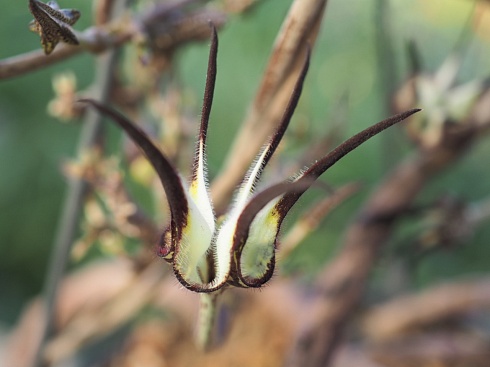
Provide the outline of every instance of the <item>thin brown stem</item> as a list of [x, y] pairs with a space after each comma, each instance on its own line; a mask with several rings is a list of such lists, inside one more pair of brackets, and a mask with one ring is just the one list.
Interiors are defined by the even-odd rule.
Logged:
[[[44, 345], [54, 332], [56, 308], [56, 303], [59, 283], [63, 276], [72, 246], [74, 240], [78, 231], [78, 224], [87, 187], [86, 181], [78, 178], [70, 178], [68, 185], [68, 190], [58, 225], [58, 229], [45, 283], [45, 323], [42, 335], [43, 335], [38, 354], [34, 366], [44, 366], [43, 356]], [[100, 135], [100, 131], [101, 117], [94, 113], [88, 113], [86, 119], [79, 144], [79, 152], [92, 148], [98, 142]], [[99, 60], [98, 75], [99, 85], [98, 98], [102, 100], [106, 100], [108, 95], [108, 89], [112, 75], [111, 70], [116, 57], [114, 51], [102, 56]]]
[[[183, 43], [193, 40], [206, 38], [209, 31], [208, 23], [211, 21], [218, 28], [224, 24], [225, 20], [223, 13], [210, 9], [201, 9], [186, 13], [174, 11], [180, 6], [184, 7], [188, 5], [189, 0], [183, 0], [171, 6], [164, 4], [156, 4], [151, 11], [146, 12], [145, 14], [128, 19], [126, 15], [122, 15], [108, 24], [89, 28], [82, 32], [76, 34], [81, 45], [75, 46], [61, 44], [47, 57], [42, 50], [32, 51], [2, 60], [0, 60], [0, 80], [12, 78], [41, 69], [85, 52], [97, 54], [121, 46], [136, 37], [139, 39], [147, 37], [144, 33], [148, 27], [152, 28], [152, 36], [166, 39], [165, 49], [170, 50]], [[169, 16], [170, 11], [180, 16], [174, 19]], [[170, 26], [160, 27], [163, 21]]]
[[281, 241], [280, 246], [280, 253], [281, 258], [287, 258], [309, 234], [316, 230], [324, 218], [330, 214], [335, 208], [353, 195], [358, 192], [360, 188], [360, 184], [356, 183], [351, 183], [345, 185], [334, 191], [331, 195], [308, 208], [289, 230]]
[[[73, 243], [78, 231], [78, 224], [86, 191], [88, 187], [86, 182], [79, 178], [71, 178], [69, 182], [68, 191], [60, 219], [44, 287], [45, 297], [44, 322], [41, 334], [41, 339], [33, 365], [36, 367], [45, 366], [44, 351], [47, 342], [54, 332], [55, 326], [56, 305], [58, 296], [60, 282], [63, 277]], [[112, 80], [114, 64], [117, 60], [117, 52], [113, 49], [111, 52], [101, 55], [97, 61], [96, 74], [96, 85], [94, 97], [101, 101], [108, 100]], [[83, 129], [79, 140], [78, 155], [98, 144], [100, 139], [102, 117], [93, 112], [86, 115]], [[120, 13], [125, 9], [127, 1], [121, 0], [115, 5], [114, 14]]]
[[474, 280], [469, 280], [444, 284], [429, 288], [420, 293], [403, 295], [376, 307], [368, 312], [363, 318], [363, 330], [370, 338], [379, 341], [388, 341], [402, 335], [410, 330], [415, 330], [429, 324], [436, 324], [452, 316], [490, 307], [490, 277]]
[[274, 132], [281, 120], [291, 92], [302, 67], [308, 43], [312, 48], [322, 20], [327, 0], [298, 0], [294, 1], [278, 35], [268, 64], [255, 98], [227, 157], [222, 170], [213, 182], [211, 193], [217, 213], [223, 212], [235, 187], [239, 184], [250, 164], [268, 137]]

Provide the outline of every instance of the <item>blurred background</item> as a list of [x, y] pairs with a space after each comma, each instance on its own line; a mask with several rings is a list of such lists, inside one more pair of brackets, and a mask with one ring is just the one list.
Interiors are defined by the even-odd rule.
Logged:
[[[61, 121], [49, 114], [48, 105], [54, 99], [53, 80], [60, 73], [70, 72], [75, 76], [78, 90], [89, 89], [94, 73], [94, 57], [87, 53], [68, 60], [0, 83], [0, 329], [5, 332], [14, 326], [27, 302], [40, 293], [66, 189], [66, 182], [61, 168], [65, 161], [75, 158], [77, 141], [81, 128], [79, 120]], [[330, 0], [313, 55], [303, 94], [286, 139], [286, 147], [282, 152], [285, 161], [293, 161], [299, 157], [313, 137], [333, 129], [332, 122], [338, 114], [345, 116], [341, 135], [345, 138], [391, 114], [386, 98], [386, 61], [379, 61], [379, 1]], [[463, 0], [388, 0], [392, 64], [395, 68], [393, 85], [398, 89], [411, 73], [407, 45], [411, 42], [416, 43], [426, 74], [437, 71], [449, 55], [460, 47], [462, 58], [457, 84], [488, 78], [490, 74], [490, 2]], [[291, 3], [290, 0], [262, 0], [245, 14], [232, 15], [219, 33], [218, 77], [209, 132], [209, 171], [211, 179], [216, 175], [253, 97], [268, 59], [276, 35]], [[321, 178], [333, 186], [359, 180], [363, 185], [361, 191], [333, 212], [280, 267], [284, 272], [296, 274], [307, 282], [335, 252], [345, 227], [375, 183], [411, 149], [412, 145], [400, 126], [355, 151]], [[440, 247], [417, 258], [410, 265], [410, 276], [402, 282], [406, 290], [420, 289], [442, 281], [488, 275], [490, 270], [490, 228], [488, 219], [454, 244]], [[433, 205], [448, 196], [469, 206], [490, 201], [490, 172], [488, 164], [490, 140], [483, 139], [449, 170], [435, 178], [416, 202], [422, 207]], [[425, 216], [415, 221], [403, 221], [378, 264], [370, 285], [373, 297], [390, 289], [389, 280], [399, 285], [390, 275], [402, 256], [414, 257], [409, 248], [414, 243], [423, 247], [421, 236], [431, 225], [433, 217]], [[174, 73], [184, 92], [186, 107], [194, 116], [199, 116], [206, 72], [208, 41], [186, 45], [177, 51]], [[39, 37], [27, 29], [31, 18], [26, 2], [14, 1], [3, 7], [0, 17], [0, 60], [40, 48]], [[84, 0], [61, 1], [61, 7], [79, 9], [83, 15], [74, 28], [80, 31], [91, 25], [91, 2]], [[303, 199], [291, 216], [296, 216], [321, 194], [313, 191]], [[120, 132], [110, 129], [114, 141], [118, 141]], [[112, 256], [102, 252], [94, 252], [93, 257]], [[151, 216], [152, 209], [154, 203], [146, 206]]]

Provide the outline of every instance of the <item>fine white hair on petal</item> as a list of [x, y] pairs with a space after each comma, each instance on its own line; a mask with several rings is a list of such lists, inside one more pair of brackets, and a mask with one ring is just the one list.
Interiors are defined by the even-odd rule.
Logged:
[[253, 192], [263, 170], [263, 163], [270, 146], [270, 143], [263, 148], [261, 152], [254, 160], [246, 174], [244, 179], [242, 183], [235, 196], [234, 202], [231, 210], [233, 211], [236, 207], [237, 210], [242, 210], [248, 201]]
[[212, 282], [211, 287], [215, 287], [225, 282], [228, 278], [230, 272], [232, 256], [231, 251], [236, 224], [236, 218], [230, 218], [219, 227], [213, 249], [213, 255], [215, 266], [215, 278]]
[[249, 235], [243, 249], [240, 260], [242, 276], [258, 279], [265, 275], [267, 268], [275, 254], [275, 243], [280, 224], [279, 219], [275, 213], [275, 206], [281, 197], [271, 200], [256, 216], [250, 226]]
[[198, 207], [192, 197], [188, 193], [189, 208], [189, 212], [187, 224], [183, 231], [182, 238], [177, 252], [175, 261], [178, 265], [179, 272], [184, 279], [190, 283], [202, 283], [202, 280], [200, 279], [198, 266], [203, 263], [203, 257], [205, 257], [210, 247], [214, 231], [214, 221], [211, 222], [212, 227], [200, 207]]
[[215, 223], [216, 221], [213, 207], [208, 187], [207, 172], [204, 156], [204, 147], [202, 141], [198, 145], [198, 149], [197, 153], [198, 155], [196, 175], [193, 180], [189, 189], [189, 193], [191, 197], [207, 222], [213, 233], [215, 229]]

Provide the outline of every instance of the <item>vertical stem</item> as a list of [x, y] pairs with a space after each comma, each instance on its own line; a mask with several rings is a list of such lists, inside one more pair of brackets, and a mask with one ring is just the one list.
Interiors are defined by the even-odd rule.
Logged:
[[[55, 324], [56, 306], [59, 290], [59, 285], [65, 271], [72, 245], [77, 234], [79, 218], [82, 211], [84, 198], [88, 185], [83, 179], [69, 178], [67, 193], [61, 213], [57, 231], [44, 285], [44, 321], [41, 340], [33, 366], [38, 367], [44, 366], [42, 355], [46, 342], [54, 334]], [[101, 117], [91, 110], [87, 114], [83, 124], [83, 128], [79, 142], [78, 153], [96, 146], [101, 134]], [[111, 51], [98, 58], [97, 77], [100, 87], [98, 92], [93, 95], [98, 100], [103, 101], [107, 99], [107, 93], [111, 72], [111, 66], [115, 59], [115, 51]]]
[[286, 18], [276, 39], [274, 47], [260, 85], [253, 102], [237, 136], [236, 136], [220, 172], [213, 182], [211, 189], [211, 194], [215, 209], [218, 214], [223, 213], [235, 188], [241, 181], [248, 168], [265, 141], [275, 130], [279, 124], [299, 73], [304, 62], [308, 43], [312, 49], [319, 30], [328, 0], [294, 0]]
[[395, 56], [392, 37], [394, 33], [390, 18], [390, 4], [389, 0], [376, 0], [375, 5], [375, 12], [374, 16], [375, 28], [376, 56], [378, 69], [377, 73], [380, 86], [383, 96], [383, 113], [388, 115], [393, 114], [392, 103], [393, 95], [395, 91], [397, 83]]
[[[79, 218], [83, 207], [83, 202], [88, 186], [84, 180], [77, 178], [69, 178], [68, 189], [61, 213], [50, 259], [44, 285], [44, 297], [43, 322], [40, 341], [33, 363], [33, 367], [42, 367], [46, 365], [43, 355], [46, 344], [55, 331], [56, 305], [59, 292], [59, 286], [64, 274], [74, 240], [77, 234]], [[93, 98], [102, 102], [107, 101], [112, 81], [114, 65], [117, 59], [118, 50], [112, 49], [98, 57], [96, 65], [96, 72], [95, 79], [96, 87], [93, 93]], [[96, 146], [100, 139], [102, 130], [101, 125], [102, 120], [101, 115], [92, 110], [88, 110], [85, 119], [79, 140], [77, 152], [78, 155]], [[125, 8], [127, 0], [124, 0], [115, 5], [114, 14]]]
[[[376, 55], [377, 77], [381, 91], [382, 110], [382, 115], [390, 115], [394, 113], [393, 104], [393, 99], [397, 84], [396, 62], [393, 41], [393, 29], [390, 17], [390, 0], [376, 0], [374, 14]], [[393, 167], [400, 154], [400, 148], [395, 138], [398, 131], [394, 130], [387, 132], [381, 136], [382, 142], [382, 162], [385, 168]]]
[[198, 348], [205, 351], [211, 347], [213, 343], [216, 317], [218, 309], [217, 304], [218, 297], [221, 291], [217, 291], [212, 293], [200, 293], [200, 302], [197, 326], [196, 328], [195, 341]]

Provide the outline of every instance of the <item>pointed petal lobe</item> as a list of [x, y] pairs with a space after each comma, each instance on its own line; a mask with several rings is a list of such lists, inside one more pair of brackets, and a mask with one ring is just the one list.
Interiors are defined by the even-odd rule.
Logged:
[[[304, 181], [312, 183], [329, 168], [346, 155], [365, 142], [379, 133], [395, 124], [404, 120], [421, 109], [413, 109], [390, 117], [364, 130], [348, 139], [328, 154], [319, 160], [304, 172], [296, 181], [299, 182]], [[308, 187], [297, 192], [287, 193], [277, 204], [277, 209], [284, 218], [291, 208], [306, 190]]]
[[131, 138], [144, 153], [156, 171], [159, 177], [166, 194], [171, 213], [172, 221], [171, 231], [173, 243], [180, 241], [183, 227], [185, 227], [187, 220], [188, 208], [188, 204], [187, 200], [180, 177], [174, 167], [164, 155], [154, 144], [148, 136], [143, 131], [124, 116], [118, 112], [94, 100], [88, 99], [83, 99], [79, 102], [87, 103], [95, 108], [101, 113], [111, 118], [111, 120], [119, 125]]

